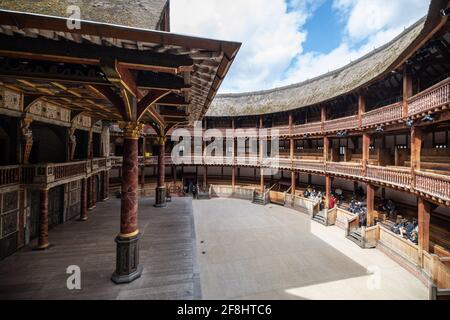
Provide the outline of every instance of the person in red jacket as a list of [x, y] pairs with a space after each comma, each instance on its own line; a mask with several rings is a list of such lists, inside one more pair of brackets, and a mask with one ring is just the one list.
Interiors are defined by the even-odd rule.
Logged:
[[329, 209], [333, 209], [335, 206], [335, 204], [336, 200], [334, 196], [331, 196], [330, 198], [329, 205]]

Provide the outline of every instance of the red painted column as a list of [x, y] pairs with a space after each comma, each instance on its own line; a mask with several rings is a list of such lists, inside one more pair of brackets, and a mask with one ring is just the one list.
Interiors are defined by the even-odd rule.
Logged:
[[88, 216], [87, 211], [88, 213], [87, 194], [87, 179], [85, 178], [81, 180], [81, 204], [80, 217], [79, 221], [86, 221], [88, 220]]
[[120, 233], [116, 239], [117, 247], [116, 270], [112, 277], [112, 281], [118, 284], [125, 283], [129, 283], [140, 277], [143, 268], [139, 266], [139, 250], [138, 209], [138, 202], [139, 198], [138, 194], [139, 178], [138, 145], [138, 140], [143, 126], [134, 122], [129, 122], [121, 125], [121, 127], [124, 132], [124, 152], [122, 170], [121, 216]]
[[49, 196], [49, 189], [42, 189], [40, 192], [40, 207], [39, 224], [39, 228], [38, 243], [37, 250], [44, 250], [50, 247], [48, 230], [49, 226], [48, 208]]

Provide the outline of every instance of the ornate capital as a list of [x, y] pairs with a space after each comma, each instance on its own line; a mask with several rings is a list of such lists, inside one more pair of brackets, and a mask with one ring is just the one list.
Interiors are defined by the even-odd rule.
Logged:
[[166, 144], [167, 140], [167, 137], [163, 136], [165, 137], [161, 136], [158, 136], [157, 140], [156, 138], [156, 144], [161, 146]]
[[144, 125], [138, 122], [121, 122], [119, 123], [119, 127], [123, 130], [124, 138], [127, 139], [132, 139], [136, 140], [140, 138], [141, 133], [144, 127]]

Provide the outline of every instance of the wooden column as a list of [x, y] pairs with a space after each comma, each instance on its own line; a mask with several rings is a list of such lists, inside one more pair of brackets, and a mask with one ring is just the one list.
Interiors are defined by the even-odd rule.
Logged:
[[19, 163], [24, 164], [29, 164], [29, 158], [33, 144], [33, 134], [31, 129], [30, 128], [31, 124], [33, 120], [32, 118], [22, 118], [20, 122], [20, 126], [21, 126], [20, 130], [21, 144], [20, 152], [18, 152]]
[[141, 185], [141, 192], [142, 196], [145, 196], [145, 162], [141, 169], [141, 177], [140, 175], [141, 179], [140, 181]]
[[366, 105], [365, 96], [363, 91], [360, 91], [358, 95], [358, 118], [360, 128], [362, 125], [363, 114], [365, 113], [366, 109]]
[[362, 153], [362, 161], [364, 176], [366, 171], [368, 163], [369, 163], [370, 155], [371, 135], [367, 133], [364, 133], [362, 138], [363, 142]]
[[326, 119], [326, 107], [325, 105], [321, 105], [321, 127], [323, 132], [324, 130]]
[[403, 103], [402, 116], [407, 118], [408, 114], [408, 100], [413, 94], [413, 83], [412, 76], [410, 70], [410, 68], [405, 64], [403, 71]]
[[88, 134], [87, 153], [88, 160], [93, 158], [93, 127], [91, 127]]
[[174, 187], [176, 187], [177, 181], [177, 168], [176, 166], [172, 166], [173, 182]]
[[208, 172], [208, 167], [206, 166], [205, 165], [204, 172], [203, 186], [206, 190], [207, 186]]
[[329, 157], [330, 139], [328, 137], [324, 137], [323, 140], [323, 154], [324, 162], [327, 162], [329, 158]]
[[103, 192], [102, 201], [107, 201], [109, 198], [109, 171], [104, 171], [103, 174]]
[[233, 194], [235, 192], [236, 182], [236, 175], [235, 170], [236, 172], [236, 168], [234, 165], [232, 168], [232, 173], [231, 171], [232, 177], [232, 190]]
[[374, 185], [368, 184], [367, 185], [367, 226], [369, 227], [374, 225], [375, 205], [374, 200], [375, 202], [375, 195], [376, 189]]
[[325, 208], [327, 208], [328, 210], [329, 207], [331, 195], [332, 183], [332, 177], [328, 175], [326, 175], [326, 183], [325, 200]]
[[421, 166], [421, 152], [423, 140], [423, 131], [420, 127], [414, 126], [413, 128], [412, 126], [411, 137], [411, 162], [412, 170], [420, 170]]
[[295, 196], [296, 186], [296, 173], [297, 172], [293, 171], [291, 173], [291, 190], [292, 196]]
[[129, 283], [140, 277], [143, 268], [139, 266], [139, 242], [140, 234], [138, 228], [138, 188], [139, 180], [138, 141], [142, 127], [139, 123], [133, 122], [121, 123], [121, 128], [124, 132], [124, 145], [122, 185], [121, 206], [121, 216], [120, 233], [115, 240], [117, 245], [116, 270], [111, 279], [117, 284]]
[[81, 181], [81, 202], [80, 217], [79, 221], [87, 221], [88, 219], [88, 215], [87, 190], [87, 186], [88, 180], [85, 178], [84, 177]]
[[261, 168], [260, 184], [261, 193], [262, 191], [263, 193], [265, 188], [264, 183], [264, 170], [265, 169]]
[[422, 252], [430, 252], [430, 226], [431, 208], [431, 204], [423, 198], [419, 197], [418, 202], [418, 230], [419, 254], [419, 258], [422, 262]]
[[155, 203], [155, 207], [160, 208], [167, 206], [166, 199], [165, 173], [165, 149], [166, 137], [159, 136], [158, 141], [159, 148], [158, 163], [158, 178], [157, 183]]
[[48, 206], [49, 202], [49, 189], [42, 189], [40, 192], [40, 205], [39, 224], [38, 245], [35, 250], [45, 250], [50, 247], [48, 230], [49, 226]]

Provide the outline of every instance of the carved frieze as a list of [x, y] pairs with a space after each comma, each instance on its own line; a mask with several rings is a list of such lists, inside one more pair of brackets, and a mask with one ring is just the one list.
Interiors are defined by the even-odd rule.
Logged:
[[63, 122], [70, 123], [70, 110], [61, 107], [43, 100], [39, 100], [30, 105], [29, 113], [35, 115], [52, 120], [62, 121]]
[[21, 94], [14, 91], [1, 88], [0, 91], [0, 108], [3, 108], [16, 111], [22, 111], [22, 99]]
[[85, 128], [90, 129], [92, 125], [92, 120], [90, 116], [82, 115], [80, 115], [74, 119], [74, 121], [73, 125], [80, 128]]

